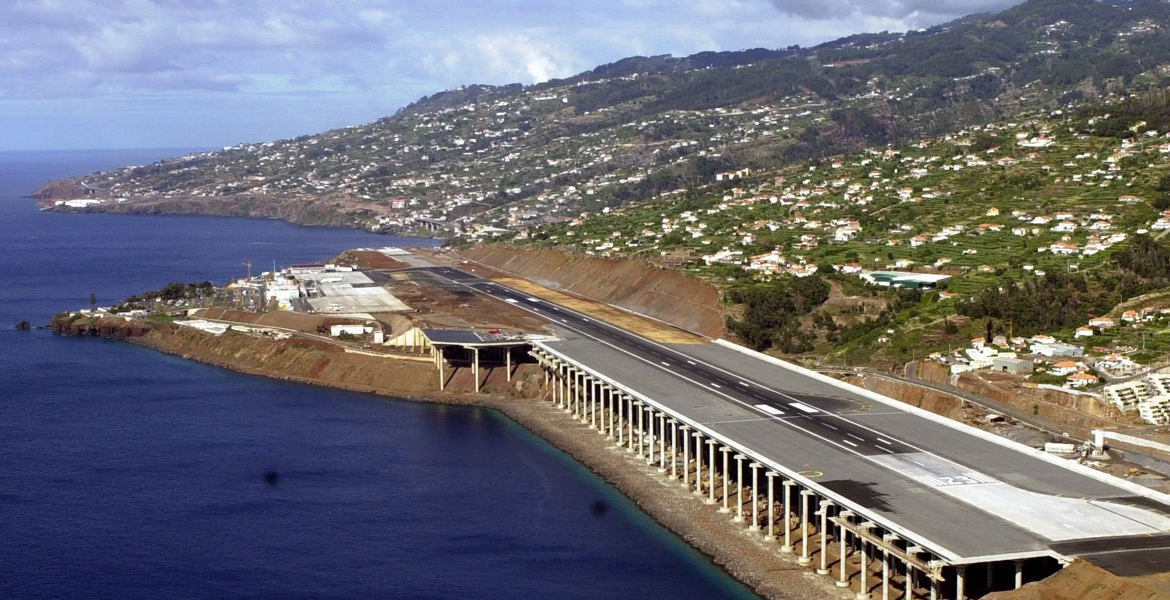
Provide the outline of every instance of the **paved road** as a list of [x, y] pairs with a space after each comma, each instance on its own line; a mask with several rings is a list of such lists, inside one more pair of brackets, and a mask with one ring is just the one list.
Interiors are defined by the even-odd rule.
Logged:
[[[563, 340], [548, 347], [619, 382], [723, 438], [737, 441], [741, 448], [789, 471], [802, 471], [815, 477], [817, 484], [956, 563], [1050, 554], [1075, 550], [1084, 540], [1111, 539], [1118, 550], [1128, 547], [1123, 540], [1161, 538], [1170, 528], [1170, 507], [1136, 495], [1131, 491], [901, 409], [896, 402], [883, 403], [850, 388], [768, 363], [715, 344], [661, 344], [571, 310], [451, 267], [428, 269], [431, 273], [542, 316], [557, 325]], [[1151, 551], [1148, 542], [1133, 548], [1136, 553]]]

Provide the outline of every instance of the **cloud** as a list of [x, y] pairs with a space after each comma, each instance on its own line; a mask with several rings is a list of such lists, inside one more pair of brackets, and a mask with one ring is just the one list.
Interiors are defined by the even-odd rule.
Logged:
[[[678, 56], [704, 51], [814, 44], [861, 31], [899, 30], [941, 22], [964, 13], [1002, 8], [1013, 0], [647, 0], [107, 0], [0, 0], [0, 120], [0, 130], [13, 134], [12, 123], [43, 123], [55, 102], [72, 110], [94, 110], [94, 118], [107, 119], [115, 106], [132, 116], [103, 132], [100, 126], [69, 134], [96, 138], [76, 145], [95, 148], [122, 134], [172, 147], [188, 143], [175, 132], [199, 131], [226, 143], [291, 135], [377, 119], [424, 95], [470, 83], [532, 83], [563, 77], [632, 55], [671, 54]], [[144, 114], [166, 115], [166, 122], [146, 119]], [[192, 119], [192, 123], [169, 126], [176, 119]], [[26, 139], [41, 139], [30, 129]]]
[[856, 16], [901, 20], [932, 25], [949, 19], [974, 13], [995, 12], [1020, 4], [1023, 0], [771, 0], [772, 4], [782, 12], [795, 17], [821, 20], [846, 18]]

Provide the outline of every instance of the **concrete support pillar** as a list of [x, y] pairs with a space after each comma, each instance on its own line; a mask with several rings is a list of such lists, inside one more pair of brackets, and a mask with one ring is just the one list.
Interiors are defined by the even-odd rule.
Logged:
[[666, 440], [666, 414], [660, 412], [658, 415], [658, 431], [659, 453], [659, 462], [658, 473], [666, 473], [666, 456], [665, 452]]
[[938, 600], [940, 595], [940, 582], [932, 578], [930, 582], [930, 600]]
[[987, 562], [986, 567], [987, 571], [986, 576], [987, 580], [986, 585], [986, 590], [989, 592], [994, 590], [995, 583], [994, 578], [995, 573], [994, 572], [995, 562]]
[[610, 401], [610, 434], [608, 438], [611, 442], [618, 439], [617, 433], [618, 427], [618, 393], [612, 387], [605, 392], [605, 399]]
[[913, 596], [914, 582], [914, 569], [910, 562], [904, 562], [905, 582], [904, 580], [905, 590], [903, 600], [912, 600]]
[[560, 398], [561, 398], [560, 407], [563, 411], [568, 412], [570, 403], [570, 383], [569, 381], [570, 371], [567, 366], [562, 364], [559, 370], [559, 376]]
[[791, 537], [791, 515], [793, 514], [792, 507], [792, 489], [798, 484], [792, 480], [785, 480], [783, 483], [783, 500], [784, 530], [784, 542], [780, 549], [783, 553], [792, 553], [793, 549]]
[[822, 500], [819, 504], [819, 508], [820, 524], [819, 529], [820, 547], [819, 551], [820, 565], [816, 572], [820, 575], [828, 575], [830, 572], [828, 567], [827, 548], [828, 524], [828, 516], [833, 503], [831, 500]]
[[678, 464], [680, 455], [678, 445], [678, 421], [674, 419], [670, 419], [671, 433], [671, 457], [670, 480], [678, 480]]
[[859, 574], [860, 578], [860, 587], [855, 597], [858, 600], [869, 600], [870, 596], [868, 589], [868, 583], [867, 579], [868, 573], [868, 560], [867, 543], [865, 538], [859, 538], [860, 548], [861, 569]]
[[644, 417], [645, 413], [645, 406], [640, 402], [636, 402], [635, 406], [637, 413], [637, 449], [636, 454], [639, 459], [644, 459], [645, 443], [645, 421]]
[[682, 488], [689, 488], [690, 476], [690, 427], [684, 425], [681, 427], [683, 444], [683, 458], [682, 469], [683, 475]]
[[600, 395], [601, 382], [597, 380], [593, 380], [592, 392], [590, 396], [590, 429], [597, 429], [598, 425], [597, 414], [597, 407]]
[[588, 396], [589, 376], [583, 373], [579, 373], [577, 382], [578, 384], [578, 396], [576, 408], [574, 416], [578, 421], [582, 421], [587, 418], [588, 411], [587, 406]]
[[716, 453], [718, 442], [712, 439], [707, 440], [708, 448], [708, 496], [704, 503], [710, 505], [716, 504], [715, 492], [716, 470]]
[[694, 432], [692, 435], [694, 436], [695, 476], [695, 484], [693, 493], [697, 495], [702, 495], [702, 481], [703, 453], [703, 434], [700, 432]]
[[809, 529], [808, 522], [810, 497], [816, 495], [809, 490], [800, 490], [801, 504], [801, 529], [802, 541], [801, 554], [797, 562], [802, 565], [807, 565], [811, 563], [810, 549], [809, 544]]
[[634, 445], [640, 440], [636, 440], [635, 435], [635, 399], [631, 396], [627, 396], [627, 408], [628, 434], [629, 444], [627, 447], [627, 453], [634, 453]]
[[839, 579], [835, 584], [837, 587], [844, 588], [849, 586], [847, 574], [847, 561], [849, 552], [848, 533], [845, 523], [852, 514], [850, 511], [840, 511], [838, 515], [839, 536], [838, 540], [839, 546], [839, 559], [838, 561], [840, 574]]
[[480, 350], [473, 346], [472, 353], [472, 372], [475, 376], [475, 393], [480, 393]]
[[647, 465], [651, 466], [656, 462], [655, 449], [660, 436], [657, 431], [655, 425], [655, 420], [656, 411], [648, 407], [646, 409], [648, 441], [648, 452]]
[[441, 348], [437, 347], [433, 347], [436, 351], [436, 355], [439, 377], [439, 383], [440, 391], [444, 391], [446, 378], [443, 352]]
[[625, 426], [624, 421], [625, 417], [624, 404], [624, 394], [618, 391], [612, 400], [613, 409], [615, 412], [617, 427], [617, 447], [625, 446]]
[[566, 389], [568, 396], [568, 404], [565, 411], [567, 412], [575, 417], [576, 408], [576, 382], [577, 374], [575, 368], [569, 367], [566, 382]]
[[564, 407], [563, 408], [565, 412], [572, 412], [570, 411], [572, 404], [572, 389], [571, 380], [573, 376], [573, 369], [569, 366], [565, 365], [563, 368], [563, 374], [562, 378], [563, 386], [563, 391], [562, 395]]
[[643, 405], [641, 408], [641, 414], [644, 418], [644, 422], [646, 429], [644, 435], [648, 438], [647, 451], [647, 455], [645, 458], [647, 465], [652, 465], [655, 460], [655, 438], [654, 431], [655, 411], [649, 406]]
[[752, 511], [752, 520], [748, 530], [757, 531], [760, 529], [759, 524], [759, 501], [758, 497], [759, 485], [758, 477], [760, 465], [754, 462], [749, 465], [752, 471], [752, 491], [751, 495]]
[[559, 369], [556, 366], [550, 367], [552, 376], [550, 383], [551, 391], [551, 399], [554, 406], [559, 406]]
[[570, 396], [570, 413], [575, 420], [578, 417], [579, 407], [580, 388], [579, 383], [580, 373], [574, 368], [571, 372], [571, 376], [569, 388]]
[[883, 548], [882, 582], [882, 600], [889, 600], [890, 581], [889, 562], [889, 557], [888, 550]]
[[956, 566], [956, 600], [966, 600], [965, 590], [966, 568], [965, 566]]
[[729, 496], [730, 473], [729, 466], [729, 458], [731, 449], [727, 447], [722, 447], [721, 450], [723, 457], [723, 467], [722, 490], [723, 502], [719, 512], [726, 514], [730, 513]]
[[774, 480], [778, 473], [768, 471], [766, 475], [768, 486], [767, 519], [767, 534], [764, 540], [771, 541], [775, 541], [775, 533]]
[[506, 379], [509, 383], [511, 381], [512, 369], [511, 356], [512, 352], [512, 348], [505, 348], [506, 370]]
[[737, 475], [736, 479], [737, 485], [737, 515], [733, 518], [733, 522], [741, 523], [744, 521], [743, 478], [743, 462], [747, 457], [738, 454], [734, 457], [737, 463]]
[[1014, 589], [1020, 589], [1024, 584], [1024, 560], [1016, 560], [1014, 563]]

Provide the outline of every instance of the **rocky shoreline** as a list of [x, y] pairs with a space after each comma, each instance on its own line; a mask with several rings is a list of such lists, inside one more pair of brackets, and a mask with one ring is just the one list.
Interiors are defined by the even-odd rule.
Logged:
[[[413, 401], [472, 406], [497, 410], [581, 463], [634, 501], [643, 511], [710, 558], [732, 576], [768, 600], [847, 598], [853, 593], [833, 587], [831, 579], [816, 576], [792, 557], [780, 553], [776, 544], [748, 531], [663, 475], [549, 403], [538, 401], [543, 376], [534, 368], [520, 370], [511, 385], [489, 375], [484, 394], [434, 391], [434, 371], [430, 362], [404, 361], [390, 370], [400, 374], [388, 387], [384, 380], [369, 376], [366, 361], [377, 361], [384, 372], [387, 359], [314, 348], [307, 354], [291, 351], [287, 340], [280, 342], [232, 332], [219, 337], [170, 324], [108, 317], [97, 319], [64, 315], [54, 318], [51, 329], [59, 335], [84, 336], [123, 341], [168, 354], [243, 373]], [[315, 374], [282, 368], [287, 353], [298, 363], [309, 362]], [[346, 382], [332, 381], [330, 372], [336, 370], [351, 374]], [[329, 366], [319, 370], [323, 355], [328, 355]], [[460, 389], [458, 377], [452, 380], [453, 388]]]

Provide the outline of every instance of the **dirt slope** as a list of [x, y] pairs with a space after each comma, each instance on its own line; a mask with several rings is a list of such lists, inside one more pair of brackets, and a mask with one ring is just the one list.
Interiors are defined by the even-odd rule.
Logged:
[[1044, 580], [1028, 584], [1018, 590], [994, 593], [984, 596], [984, 600], [1145, 600], [1166, 599], [1164, 595], [1115, 575], [1086, 562], [1078, 560], [1058, 573]]
[[552, 289], [565, 291], [630, 310], [712, 338], [722, 337], [725, 332], [725, 321], [720, 294], [717, 288], [680, 272], [656, 267], [639, 261], [624, 259], [610, 259], [570, 254], [554, 250], [523, 250], [500, 246], [488, 246], [461, 252], [465, 258], [525, 278]]

